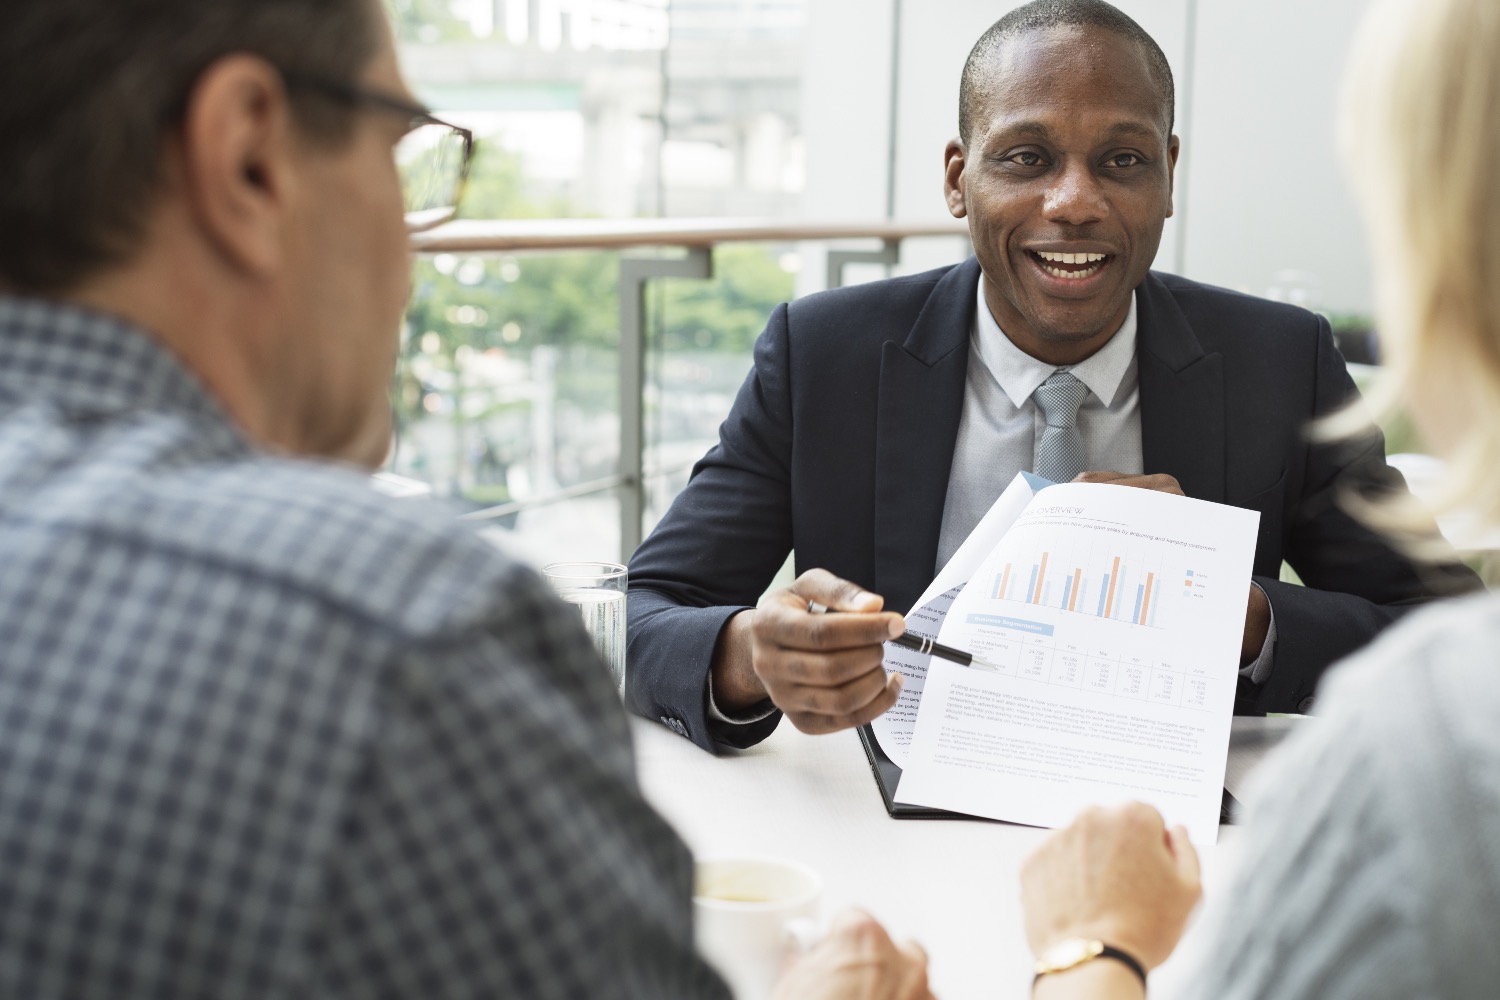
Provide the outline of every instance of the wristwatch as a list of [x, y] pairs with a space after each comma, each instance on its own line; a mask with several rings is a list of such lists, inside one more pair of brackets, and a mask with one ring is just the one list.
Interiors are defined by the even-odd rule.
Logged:
[[1146, 971], [1138, 960], [1126, 952], [1096, 939], [1074, 938], [1061, 941], [1045, 950], [1036, 960], [1034, 982], [1045, 975], [1069, 970], [1099, 957], [1115, 959], [1131, 970], [1140, 980], [1144, 987], [1146, 983]]

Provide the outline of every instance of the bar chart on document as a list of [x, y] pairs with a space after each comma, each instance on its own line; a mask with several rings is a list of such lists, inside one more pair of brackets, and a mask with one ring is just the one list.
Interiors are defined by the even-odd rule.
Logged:
[[1162, 604], [1174, 604], [1174, 610], [1166, 612], [1168, 625], [1172, 616], [1188, 610], [1183, 603], [1208, 598], [1213, 573], [1182, 558], [1166, 565], [1163, 551], [1150, 551], [1145, 544], [1127, 546], [1102, 538], [1056, 551], [1043, 547], [1017, 562], [1008, 559], [987, 582], [991, 599], [1044, 607], [1151, 628], [1161, 627]]
[[1215, 699], [1209, 698], [1210, 666], [1201, 655], [1205, 620], [1223, 607], [1224, 600], [1215, 601], [1216, 560], [1193, 547], [1156, 538], [1139, 538], [1104, 525], [1092, 527], [1087, 520], [1070, 520], [1065, 531], [1057, 531], [1058, 520], [1022, 518], [968, 586], [958, 620], [948, 623], [965, 633], [961, 645], [1010, 676], [1128, 699], [1205, 711]]

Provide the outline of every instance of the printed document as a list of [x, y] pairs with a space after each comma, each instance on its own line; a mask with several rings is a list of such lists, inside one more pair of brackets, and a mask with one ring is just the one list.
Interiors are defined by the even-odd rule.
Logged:
[[[953, 600], [1039, 490], [1053, 484], [1023, 471], [1017, 475], [905, 616], [907, 632], [924, 638], [936, 640]], [[921, 699], [930, 656], [887, 642], [884, 657], [884, 669], [904, 674], [904, 687], [896, 704], [872, 722], [872, 729], [883, 752], [904, 770]]]
[[1257, 512], [1157, 492], [1102, 484], [1058, 484], [1039, 489], [1023, 475], [1006, 491], [907, 618], [911, 631], [928, 630], [940, 642], [969, 652], [996, 670], [967, 667], [905, 652], [908, 688], [920, 688], [913, 705], [876, 730], [882, 747], [903, 769], [897, 801], [1040, 826], [1064, 826], [1085, 806], [1140, 799], [1157, 807], [1170, 823], [1184, 823], [1197, 843], [1215, 842], [1258, 518]]

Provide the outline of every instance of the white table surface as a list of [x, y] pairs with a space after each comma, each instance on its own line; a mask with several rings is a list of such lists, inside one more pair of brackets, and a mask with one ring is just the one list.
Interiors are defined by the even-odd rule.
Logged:
[[[813, 737], [801, 733], [784, 721], [772, 737], [753, 749], [713, 757], [658, 724], [632, 717], [642, 785], [649, 800], [673, 824], [698, 857], [752, 854], [801, 861], [820, 872], [825, 882], [825, 915], [856, 904], [873, 913], [896, 937], [916, 937], [929, 952], [932, 990], [942, 999], [1029, 997], [1031, 958], [1024, 942], [1017, 875], [1022, 862], [1048, 831], [1003, 824], [960, 820], [892, 820], [886, 813], [856, 732]], [[1224, 826], [1218, 847], [1200, 849], [1207, 893], [1223, 883], [1232, 859], [1236, 831]], [[1173, 971], [1195, 944], [1191, 928], [1176, 956], [1153, 977], [1153, 993], [1172, 992]]]

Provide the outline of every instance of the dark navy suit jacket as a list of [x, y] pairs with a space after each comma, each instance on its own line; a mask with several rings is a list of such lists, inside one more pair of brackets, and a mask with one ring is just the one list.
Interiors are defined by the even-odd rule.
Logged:
[[[793, 549], [798, 572], [819, 566], [885, 597], [886, 607], [906, 612], [933, 576], [944, 503], [964, 395], [979, 268], [973, 260], [918, 275], [819, 293], [777, 308], [756, 346], [754, 366], [720, 432], [720, 441], [695, 467], [690, 483], [630, 562], [628, 704], [712, 751], [717, 741], [743, 747], [770, 735], [780, 716], [746, 726], [710, 726], [706, 713], [707, 672], [718, 634], [730, 615], [755, 603]], [[1237, 712], [1299, 711], [1327, 665], [1361, 645], [1413, 603], [1480, 585], [1463, 567], [1419, 568], [1341, 510], [1337, 500], [1343, 488], [1405, 489], [1402, 479], [1384, 463], [1384, 441], [1378, 434], [1337, 446], [1309, 442], [1308, 421], [1336, 410], [1357, 394], [1324, 319], [1311, 312], [1152, 272], [1139, 288], [1137, 346], [1144, 469], [1177, 477], [1186, 495], [1257, 510], [1261, 515], [1254, 574], [1272, 604], [1278, 635], [1272, 677], [1258, 689], [1242, 681]], [[1307, 587], [1278, 582], [1283, 559], [1297, 571]]]

